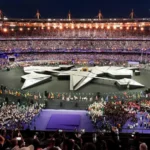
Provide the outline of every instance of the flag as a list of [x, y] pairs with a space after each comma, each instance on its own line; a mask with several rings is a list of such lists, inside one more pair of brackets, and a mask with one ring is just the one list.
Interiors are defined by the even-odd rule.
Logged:
[[17, 95], [19, 97], [21, 94], [19, 91]]
[[108, 102], [109, 96], [107, 95], [105, 99], [106, 102]]
[[114, 95], [114, 99], [117, 99], [117, 97], [118, 96]]
[[9, 89], [8, 93], [11, 95], [11, 91]]
[[57, 97], [59, 100], [60, 96], [60, 93], [58, 93]]
[[34, 94], [34, 100], [38, 99], [37, 98], [36, 94]]
[[104, 100], [104, 98], [102, 96], [101, 99], [102, 103]]
[[48, 99], [52, 98], [51, 97], [50, 93], [48, 93]]
[[17, 90], [15, 93], [15, 96], [19, 95], [18, 94]]
[[51, 99], [54, 99], [54, 95], [55, 94], [51, 93]]
[[98, 97], [97, 94], [95, 99], [97, 102], [98, 98]]
[[62, 96], [62, 100], [65, 100], [65, 97], [63, 93]]
[[39, 97], [41, 100], [41, 95], [39, 91]]
[[138, 98], [139, 100], [141, 96], [139, 92], [138, 94]]

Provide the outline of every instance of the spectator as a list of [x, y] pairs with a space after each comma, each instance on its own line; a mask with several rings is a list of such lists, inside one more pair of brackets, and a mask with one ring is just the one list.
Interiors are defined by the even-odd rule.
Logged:
[[92, 143], [86, 143], [83, 148], [83, 150], [96, 150], [96, 146]]
[[142, 150], [148, 150], [148, 148], [146, 144], [147, 143], [141, 143], [139, 149]]

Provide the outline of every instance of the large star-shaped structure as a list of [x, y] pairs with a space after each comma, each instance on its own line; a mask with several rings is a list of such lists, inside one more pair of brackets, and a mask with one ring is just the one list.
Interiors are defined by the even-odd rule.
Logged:
[[40, 74], [38, 73], [32, 72], [29, 74], [25, 75], [21, 77], [23, 81], [24, 79], [25, 81], [21, 89], [25, 89], [32, 86], [42, 82], [50, 79], [51, 77], [51, 75]]
[[[105, 66], [99, 67], [101, 66], [87, 67], [80, 67], [76, 68], [72, 65], [61, 65], [57, 67], [37, 66], [24, 67], [24, 72], [29, 74], [22, 76], [22, 78], [26, 80], [25, 81], [24, 86], [23, 84], [22, 89], [24, 89], [43, 81], [47, 80], [49, 77], [50, 79], [52, 74], [53, 75], [57, 75], [59, 79], [60, 78], [63, 78], [70, 77], [70, 90], [77, 90], [82, 87], [89, 82], [94, 79], [98, 79], [100, 84], [107, 84], [116, 85], [122, 87], [126, 87], [128, 86], [134, 88], [140, 87], [144, 87], [144, 85], [132, 79], [133, 74], [133, 70], [138, 70], [138, 68], [136, 67], [123, 67], [109, 66]], [[43, 73], [47, 73], [47, 71], [50, 75], [40, 74]]]

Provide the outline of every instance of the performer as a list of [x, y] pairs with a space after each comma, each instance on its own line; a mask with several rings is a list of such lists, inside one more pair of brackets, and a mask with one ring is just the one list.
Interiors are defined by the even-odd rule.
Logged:
[[36, 18], [39, 19], [40, 19], [40, 15], [41, 17], [39, 10], [37, 10], [36, 14]]

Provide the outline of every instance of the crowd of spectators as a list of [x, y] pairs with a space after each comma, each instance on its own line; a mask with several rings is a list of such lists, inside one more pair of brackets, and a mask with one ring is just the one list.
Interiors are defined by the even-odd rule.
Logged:
[[[117, 54], [21, 54], [16, 57], [16, 61], [20, 62], [21, 61], [26, 61], [43, 60], [58, 61], [62, 61], [79, 62], [84, 62], [84, 61], [88, 62], [92, 61], [94, 62], [104, 60], [119, 62], [136, 61], [141, 61], [141, 55], [135, 54], [137, 55], [133, 55], [127, 54], [129, 55]], [[147, 60], [148, 63], [150, 61], [150, 57], [147, 55], [143, 55], [143, 60]]]
[[149, 30], [142, 30], [141, 32], [140, 28], [135, 29], [132, 27], [131, 27], [127, 29], [107, 29], [108, 28], [100, 29], [101, 28], [93, 29], [86, 28], [84, 29], [76, 29], [78, 28], [70, 29], [63, 29], [55, 28], [57, 29], [51, 28], [48, 30], [46, 27], [40, 28], [41, 27], [37, 28], [36, 27], [30, 30], [30, 31], [25, 28], [21, 31], [17, 30], [12, 32], [13, 31], [3, 33], [2, 31], [0, 34], [0, 36], [3, 37], [17, 37], [15, 38], [22, 37], [30, 37], [37, 38], [41, 37], [56, 38], [144, 38], [149, 38]]
[[108, 50], [114, 52], [118, 51], [127, 52], [135, 52], [149, 50], [150, 41], [148, 40], [143, 41], [143, 40], [136, 41], [134, 40], [93, 40], [60, 40], [56, 39], [58, 40], [14, 40], [12, 41], [8, 40], [4, 41], [0, 41], [0, 52], [11, 53], [35, 52], [42, 52], [46, 51], [50, 52], [54, 52], [57, 50], [58, 52], [63, 50], [67, 52], [79, 51], [80, 52], [87, 50], [87, 52], [91, 50], [93, 50], [99, 52], [105, 51], [107, 52]]
[[110, 136], [106, 136], [102, 134], [98, 133], [94, 133], [94, 134], [89, 136], [91, 137], [87, 139], [82, 131], [80, 132], [76, 132], [76, 131], [71, 134], [68, 134], [63, 131], [60, 132], [59, 130], [53, 134], [48, 135], [44, 132], [34, 132], [26, 131], [26, 134], [23, 134], [21, 131], [17, 129], [12, 131], [8, 131], [4, 129], [4, 130], [1, 131], [0, 140], [0, 149], [3, 150], [115, 150], [144, 150], [148, 150], [148, 148], [147, 144], [143, 142], [143, 141], [138, 133], [135, 133], [134, 136], [127, 139], [126, 143], [122, 140], [121, 142], [119, 135], [112, 128], [112, 132]]
[[4, 58], [0, 58], [0, 70], [7, 67], [8, 65], [9, 67], [9, 60]]
[[[55, 54], [45, 53], [34, 53], [32, 54], [19, 54], [16, 56], [12, 55], [6, 55], [1, 57], [0, 60], [0, 69], [7, 68], [7, 67], [12, 68], [19, 65], [21, 66], [32, 65], [52, 65], [65, 64], [84, 65], [94, 65], [92, 64], [99, 65], [111, 65], [118, 66], [123, 65], [121, 66], [126, 66], [128, 65], [128, 61], [134, 61], [143, 63], [143, 62], [148, 64], [150, 61], [150, 56], [148, 55], [142, 54], [144, 55], [134, 54], [100, 54], [91, 53], [93, 54], [75, 53], [71, 53], [73, 54], [67, 53], [59, 53]], [[15, 63], [11, 62], [10, 59], [13, 58]]]

